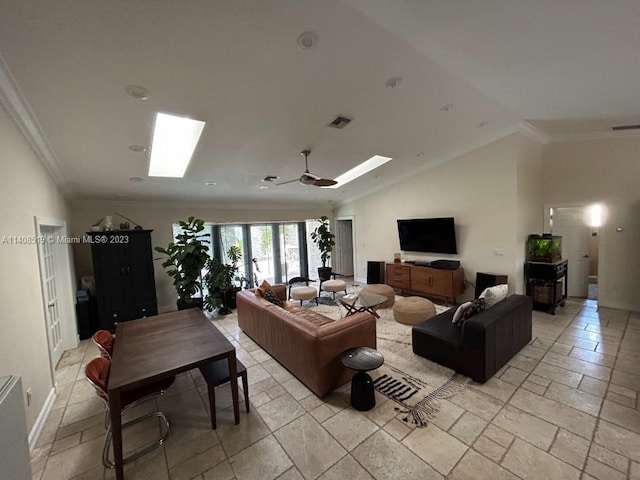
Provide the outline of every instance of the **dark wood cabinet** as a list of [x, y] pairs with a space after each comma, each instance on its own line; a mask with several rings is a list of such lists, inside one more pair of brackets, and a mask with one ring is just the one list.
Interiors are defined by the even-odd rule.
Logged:
[[449, 302], [454, 303], [457, 296], [464, 292], [465, 287], [464, 280], [464, 271], [461, 267], [455, 270], [446, 270], [412, 265], [408, 264], [387, 263], [387, 284], [397, 289], [422, 294]]
[[534, 309], [547, 311], [554, 315], [558, 304], [563, 305], [568, 293], [567, 275], [568, 267], [568, 261], [565, 259], [555, 262], [525, 262], [525, 276], [526, 294], [532, 297]]
[[91, 245], [98, 309], [98, 322], [100, 328], [113, 331], [115, 322], [127, 321], [157, 314], [157, 307], [151, 239], [151, 230], [120, 231], [89, 233]]

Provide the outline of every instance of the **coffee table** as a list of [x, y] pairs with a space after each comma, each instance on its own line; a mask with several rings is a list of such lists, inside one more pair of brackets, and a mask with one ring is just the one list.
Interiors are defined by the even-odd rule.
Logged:
[[341, 305], [344, 306], [347, 311], [346, 316], [353, 315], [360, 312], [367, 312], [373, 314], [376, 318], [380, 318], [376, 311], [376, 307], [387, 301], [387, 298], [381, 295], [369, 293], [364, 293], [345, 294], [338, 294], [336, 298]]
[[351, 403], [354, 408], [359, 411], [367, 411], [372, 409], [375, 405], [375, 397], [372, 377], [365, 372], [379, 368], [384, 362], [384, 356], [378, 351], [369, 347], [356, 347], [344, 351], [341, 355], [341, 362], [346, 367], [357, 371], [352, 380], [351, 389]]

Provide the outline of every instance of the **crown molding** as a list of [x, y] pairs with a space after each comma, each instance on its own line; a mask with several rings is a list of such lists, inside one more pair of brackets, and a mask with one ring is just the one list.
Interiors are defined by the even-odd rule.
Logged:
[[549, 136], [550, 142], [573, 141], [602, 140], [628, 138], [640, 138], [640, 130], [627, 130], [625, 131], [606, 131], [584, 132], [570, 133], [566, 134], [552, 135]]
[[0, 53], [0, 104], [21, 132], [53, 180], [63, 193], [68, 197], [68, 179], [63, 170], [52, 147], [38, 122], [34, 113], [20, 89], [2, 55]]
[[515, 131], [519, 132], [540, 143], [544, 145], [550, 142], [552, 140], [549, 136], [526, 121], [522, 121], [521, 123], [516, 126]]

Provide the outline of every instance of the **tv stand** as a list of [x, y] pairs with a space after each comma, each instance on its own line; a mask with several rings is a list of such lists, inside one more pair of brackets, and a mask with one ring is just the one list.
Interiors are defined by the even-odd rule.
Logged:
[[395, 289], [416, 293], [442, 300], [446, 303], [455, 303], [457, 296], [463, 293], [465, 288], [464, 281], [464, 271], [462, 267], [455, 270], [444, 270], [427, 267], [408, 264], [387, 263], [386, 276], [387, 284]]

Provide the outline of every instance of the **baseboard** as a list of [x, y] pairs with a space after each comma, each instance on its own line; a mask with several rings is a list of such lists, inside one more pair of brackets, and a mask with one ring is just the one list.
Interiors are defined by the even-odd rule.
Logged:
[[46, 400], [44, 405], [39, 414], [28, 436], [28, 440], [30, 451], [33, 451], [38, 441], [52, 408], [57, 396], [55, 388], [52, 388]]
[[597, 301], [599, 307], [611, 308], [615, 309], [626, 310], [637, 312], [640, 311], [640, 304], [636, 304], [628, 302], [620, 301], [612, 301], [605, 299], [600, 299], [600, 297]]
[[161, 314], [170, 312], [177, 311], [177, 307], [175, 303], [172, 304], [160, 306], [158, 308], [158, 313]]

